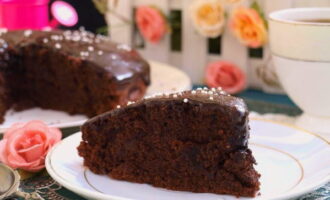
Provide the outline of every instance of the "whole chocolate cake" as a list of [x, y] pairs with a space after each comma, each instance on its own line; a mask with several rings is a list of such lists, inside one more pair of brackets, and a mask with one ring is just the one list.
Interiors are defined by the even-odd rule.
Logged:
[[71, 114], [84, 114], [91, 117], [114, 108], [115, 106], [125, 104], [129, 101], [137, 100], [143, 97], [147, 87], [150, 83], [150, 77], [149, 66], [147, 62], [141, 58], [137, 52], [126, 45], [111, 43], [107, 37], [92, 34], [86, 31], [32, 31], [30, 30], [9, 32], [1, 30], [0, 35], [0, 122], [2, 122], [5, 112], [12, 107], [19, 110], [35, 107], [65, 111]]
[[255, 160], [248, 146], [249, 131], [248, 118], [248, 110], [243, 100], [226, 94], [220, 89], [200, 89], [193, 91], [188, 91], [180, 93], [159, 95], [142, 100], [135, 103], [129, 101], [128, 106], [120, 107], [90, 120], [82, 126], [82, 141], [78, 149], [79, 153], [84, 159], [84, 163], [93, 173], [109, 175], [111, 178], [133, 182], [150, 184], [154, 186], [175, 190], [205, 193], [232, 194], [230, 195], [253, 197], [257, 194], [260, 185], [259, 180], [260, 175], [254, 169]]

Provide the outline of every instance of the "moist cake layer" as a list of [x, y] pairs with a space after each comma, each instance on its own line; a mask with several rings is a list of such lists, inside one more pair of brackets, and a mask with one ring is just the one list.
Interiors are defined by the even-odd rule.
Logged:
[[255, 196], [259, 188], [259, 175], [254, 168], [255, 161], [248, 147], [249, 128], [248, 123], [248, 113], [245, 103], [241, 99], [229, 96], [219, 89], [205, 90], [207, 89], [167, 95], [160, 95], [142, 100], [114, 110], [91, 119], [82, 126], [83, 140], [78, 148], [80, 156], [84, 157], [84, 163], [93, 173], [109, 175], [111, 178], [140, 183], [146, 183], [159, 187], [175, 190], [224, 194], [230, 194], [238, 196]]

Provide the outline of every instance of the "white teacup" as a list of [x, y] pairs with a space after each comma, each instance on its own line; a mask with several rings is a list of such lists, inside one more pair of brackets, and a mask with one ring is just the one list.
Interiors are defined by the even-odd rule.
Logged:
[[282, 85], [290, 97], [305, 113], [298, 121], [298, 125], [313, 131], [324, 133], [330, 133], [330, 8], [296, 8], [277, 11], [270, 14], [269, 18], [270, 36], [270, 41], [271, 49], [276, 70]]

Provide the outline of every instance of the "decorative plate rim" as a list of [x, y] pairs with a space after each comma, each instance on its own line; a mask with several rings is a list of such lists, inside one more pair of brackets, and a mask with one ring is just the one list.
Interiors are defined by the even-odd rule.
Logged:
[[[53, 168], [51, 161], [51, 157], [56, 148], [61, 145], [62, 141], [60, 143], [56, 144], [48, 154], [47, 154], [45, 162], [46, 168], [51, 177], [60, 184], [72, 191], [76, 193], [85, 197], [89, 197], [95, 199], [106, 199], [129, 200], [133, 200], [135, 199], [123, 198], [125, 197], [116, 196], [100, 193], [100, 192], [82, 188], [66, 182], [66, 180], [56, 173], [56, 172]], [[267, 200], [274, 200], [289, 199], [301, 196], [301, 195], [306, 194], [313, 191], [318, 188], [324, 185], [330, 181], [330, 171], [328, 174], [315, 184], [310, 187], [305, 187], [295, 192], [291, 192], [293, 194], [284, 194], [274, 197], [267, 198]], [[318, 139], [326, 144], [330, 149], [330, 143], [328, 140], [317, 134], [303, 129], [301, 128], [287, 123], [279, 122], [272, 120], [254, 117], [250, 117], [250, 121], [261, 121], [267, 123], [283, 126], [292, 129], [297, 130], [301, 132], [312, 136]], [[296, 185], [287, 192], [290, 192], [303, 180], [303, 176]], [[81, 134], [81, 132], [77, 132], [66, 138], [66, 139], [72, 137], [76, 136], [77, 134]], [[251, 142], [251, 145], [254, 145], [256, 143]], [[301, 165], [299, 159], [298, 160], [299, 165]], [[293, 157], [295, 161], [296, 157]], [[83, 170], [85, 171], [86, 166]], [[284, 153], [288, 154], [287, 152]], [[255, 198], [250, 198], [253, 199]]]

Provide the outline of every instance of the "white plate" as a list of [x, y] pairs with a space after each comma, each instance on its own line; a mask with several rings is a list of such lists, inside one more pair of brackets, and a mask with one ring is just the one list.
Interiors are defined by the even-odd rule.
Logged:
[[[258, 163], [256, 167], [261, 175], [261, 196], [254, 199], [286, 199], [296, 197], [313, 190], [321, 186], [330, 181], [330, 146], [329, 142], [315, 135], [296, 128], [283, 125], [272, 122], [264, 121], [255, 119], [251, 121], [251, 133], [250, 146]], [[58, 182], [68, 189], [88, 199], [100, 199], [125, 200], [129, 199], [144, 200], [232, 200], [237, 199], [231, 196], [172, 191], [153, 187], [146, 184], [138, 184], [114, 180], [107, 177], [94, 174], [86, 168], [83, 167], [83, 159], [78, 156], [76, 148], [81, 140], [81, 133], [77, 133], [65, 139], [55, 147], [48, 155], [46, 159], [46, 168], [50, 175]]]
[[[60, 128], [65, 128], [79, 126], [84, 123], [87, 119], [87, 117], [83, 115], [70, 115], [64, 112], [51, 110], [47, 110], [38, 108], [30, 109], [18, 112], [11, 110], [8, 111], [5, 116], [5, 120], [3, 124], [0, 124], [0, 134], [7, 129], [14, 123], [19, 122], [24, 122], [32, 120], [42, 120], [49, 125]], [[151, 61], [149, 61], [151, 68], [151, 80], [152, 82], [149, 88], [148, 87], [147, 95], [151, 95], [156, 93], [167, 92], [174, 92], [186, 90], [191, 89], [191, 82], [189, 78], [185, 73], [178, 69], [162, 63]]]

